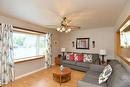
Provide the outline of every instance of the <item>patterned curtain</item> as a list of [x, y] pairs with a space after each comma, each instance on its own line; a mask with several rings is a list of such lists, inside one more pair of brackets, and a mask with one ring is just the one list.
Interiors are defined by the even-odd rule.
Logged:
[[13, 38], [12, 40], [13, 34], [13, 30], [11, 29], [13, 29], [12, 25], [6, 24], [2, 24], [2, 29], [0, 29], [0, 41], [1, 53], [0, 57], [1, 61], [1, 71], [2, 75], [1, 78], [2, 76], [1, 83], [2, 85], [10, 83], [10, 82], [14, 81], [14, 69], [13, 54]]
[[52, 34], [51, 33], [47, 33], [46, 36], [46, 51], [45, 56], [46, 66], [45, 64], [46, 68], [47, 68], [51, 67], [52, 63], [52, 42], [51, 44], [52, 38]]

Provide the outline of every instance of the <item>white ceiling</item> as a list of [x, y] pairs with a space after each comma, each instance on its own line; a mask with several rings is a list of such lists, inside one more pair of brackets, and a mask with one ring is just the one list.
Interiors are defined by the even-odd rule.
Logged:
[[0, 12], [11, 16], [14, 17], [27, 21], [40, 25], [44, 26], [45, 27], [47, 25], [57, 25], [60, 23], [61, 19], [61, 17], [65, 16], [69, 17], [72, 21], [73, 26], [74, 25], [78, 25], [82, 27], [84, 29], [100, 27], [112, 26], [114, 25], [122, 10], [126, 2], [126, 0], [0, 0]]

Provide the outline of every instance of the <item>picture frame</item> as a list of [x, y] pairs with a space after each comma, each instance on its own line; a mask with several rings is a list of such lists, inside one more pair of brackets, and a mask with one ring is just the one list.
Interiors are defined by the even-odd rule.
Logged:
[[76, 49], [84, 49], [89, 50], [89, 44], [90, 38], [76, 38]]

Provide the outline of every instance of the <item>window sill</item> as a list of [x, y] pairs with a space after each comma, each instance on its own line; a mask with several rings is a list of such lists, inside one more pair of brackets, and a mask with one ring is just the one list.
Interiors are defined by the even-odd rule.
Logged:
[[42, 59], [46, 57], [43, 55], [39, 55], [41, 56], [36, 56], [23, 58], [15, 60], [14, 61], [15, 64], [25, 62], [35, 60]]
[[129, 66], [130, 64], [130, 58], [119, 56], [122, 60], [124, 60]]

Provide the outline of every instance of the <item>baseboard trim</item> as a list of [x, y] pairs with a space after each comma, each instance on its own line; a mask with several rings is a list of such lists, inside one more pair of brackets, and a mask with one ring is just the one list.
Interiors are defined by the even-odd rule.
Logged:
[[28, 73], [15, 77], [15, 80], [19, 79], [23, 77], [27, 76], [40, 71], [47, 68], [44, 67], [39, 69], [38, 69]]

